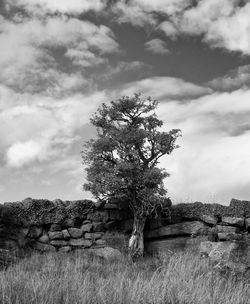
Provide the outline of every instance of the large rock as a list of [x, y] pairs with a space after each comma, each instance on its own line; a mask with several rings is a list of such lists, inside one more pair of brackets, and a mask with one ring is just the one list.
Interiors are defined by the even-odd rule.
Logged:
[[240, 229], [237, 227], [228, 226], [224, 225], [217, 225], [215, 228], [216, 232], [219, 233], [236, 233], [240, 232]]
[[97, 245], [101, 245], [101, 246], [106, 244], [106, 241], [103, 239], [98, 239], [96, 240], [95, 241], [96, 246]]
[[49, 237], [47, 233], [45, 234], [43, 234], [38, 240], [39, 242], [44, 243], [48, 243], [49, 239]]
[[214, 217], [216, 216], [210, 215], [202, 215], [200, 218], [202, 221], [208, 224], [212, 225], [216, 225], [218, 221], [218, 218]]
[[234, 226], [243, 227], [244, 225], [244, 218], [232, 217], [222, 217], [221, 221], [226, 224]]
[[189, 236], [180, 237], [167, 239], [148, 241], [145, 242], [145, 251], [151, 254], [154, 254], [158, 252], [167, 253], [173, 253], [186, 250], [197, 251], [199, 251], [199, 246], [201, 242], [209, 240], [207, 236], [200, 236], [193, 238], [187, 237]]
[[68, 228], [68, 231], [71, 237], [74, 238], [81, 238], [83, 234], [82, 230], [77, 228]]
[[93, 225], [90, 223], [85, 223], [87, 224], [83, 224], [81, 227], [81, 231], [84, 232], [89, 232], [93, 229]]
[[70, 238], [70, 235], [67, 229], [64, 229], [63, 231], [62, 229], [63, 237], [66, 241], [67, 240]]
[[232, 199], [230, 203], [230, 208], [233, 209], [235, 214], [241, 214], [241, 217], [250, 217], [250, 201], [241, 200], [233, 199]]
[[188, 235], [193, 235], [206, 234], [208, 233], [210, 228], [205, 224], [203, 222], [197, 221], [191, 221], [193, 222], [187, 221], [189, 222], [183, 222], [162, 227], [158, 229], [151, 231], [146, 232], [145, 234], [145, 238], [148, 239], [163, 237], [181, 236]]
[[82, 239], [70, 239], [68, 244], [71, 246], [76, 247], [90, 247], [92, 244], [93, 243], [92, 240], [88, 240], [84, 239], [80, 238]]

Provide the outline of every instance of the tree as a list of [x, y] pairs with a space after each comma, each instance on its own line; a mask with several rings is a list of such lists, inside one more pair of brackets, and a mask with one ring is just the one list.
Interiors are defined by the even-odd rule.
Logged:
[[160, 131], [163, 123], [157, 116], [155, 112], [158, 102], [150, 97], [143, 99], [140, 94], [135, 94], [131, 97], [125, 96], [116, 101], [112, 101], [109, 105], [103, 103], [90, 120], [93, 126], [97, 127], [97, 137], [85, 143], [82, 153], [83, 162], [87, 167], [87, 183], [84, 184], [84, 189], [91, 192], [97, 198], [103, 200], [108, 200], [112, 198], [120, 199], [128, 204], [134, 215], [134, 221], [132, 234], [129, 241], [129, 252], [133, 258], [141, 256], [144, 250], [143, 234], [146, 218], [156, 212], [156, 210], [163, 206], [166, 199], [166, 191], [163, 184], [163, 179], [169, 175], [164, 169], [156, 167], [160, 158], [165, 155], [171, 153], [177, 146], [175, 144], [177, 138], [181, 135], [179, 129], [173, 129], [168, 132]]

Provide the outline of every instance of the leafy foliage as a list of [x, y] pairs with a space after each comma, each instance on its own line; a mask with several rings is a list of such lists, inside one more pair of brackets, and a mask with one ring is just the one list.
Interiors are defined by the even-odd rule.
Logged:
[[102, 104], [91, 119], [91, 123], [97, 128], [97, 138], [91, 140], [85, 144], [82, 153], [83, 163], [87, 165], [87, 177], [88, 183], [84, 184], [84, 189], [92, 192], [94, 196], [100, 199], [120, 198], [129, 203], [134, 214], [149, 215], [164, 203], [166, 192], [163, 183], [163, 179], [169, 175], [165, 170], [157, 167], [158, 161], [163, 155], [170, 154], [174, 149], [178, 147], [175, 143], [180, 134], [180, 130], [174, 129], [168, 132], [160, 131], [163, 123], [157, 116], [154, 111], [159, 103], [150, 97], [146, 99], [142, 99], [140, 94], [135, 94], [133, 97], [125, 96], [115, 101], [111, 101], [110, 105]]

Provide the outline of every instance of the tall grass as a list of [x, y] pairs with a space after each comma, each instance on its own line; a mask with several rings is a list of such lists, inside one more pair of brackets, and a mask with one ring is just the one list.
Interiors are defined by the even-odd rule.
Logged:
[[128, 260], [107, 262], [92, 258], [85, 254], [58, 254], [40, 255], [36, 254], [0, 272], [0, 302], [4, 304], [78, 304], [93, 303], [110, 304], [114, 303], [143, 304], [153, 303], [158, 304], [162, 303], [167, 304], [246, 304], [250, 303], [250, 288], [246, 281], [236, 280], [232, 277], [225, 278], [213, 271], [207, 260], [201, 258], [190, 253], [183, 253], [175, 254], [169, 257], [148, 258], [134, 264]]

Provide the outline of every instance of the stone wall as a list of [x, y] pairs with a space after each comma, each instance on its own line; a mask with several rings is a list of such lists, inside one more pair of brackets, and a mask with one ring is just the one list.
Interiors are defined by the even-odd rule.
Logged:
[[[126, 248], [129, 235], [132, 229], [132, 214], [120, 203], [99, 204], [88, 200], [68, 201], [56, 200], [52, 201], [46, 200], [38, 200], [29, 198], [19, 202], [1, 204], [0, 229], [0, 249], [22, 250], [55, 251], [68, 252], [76, 249], [95, 248], [110, 246], [121, 250]], [[163, 213], [156, 219], [147, 220], [145, 231], [145, 240], [146, 250], [151, 253], [159, 251], [174, 251], [196, 246], [202, 241], [207, 240], [215, 242], [235, 242], [246, 249], [245, 254], [249, 260], [250, 244], [249, 234], [250, 230], [250, 202], [233, 199], [228, 207], [217, 204], [203, 204], [198, 202], [190, 204], [181, 204], [172, 206], [170, 213]]]
[[13, 250], [37, 250], [42, 252], [53, 251], [68, 252], [75, 249], [94, 248], [98, 248], [112, 245], [112, 247], [118, 248], [125, 247], [124, 243], [128, 232], [130, 232], [132, 223], [130, 219], [132, 215], [117, 204], [107, 204], [104, 206], [93, 202], [89, 200], [67, 201], [55, 200], [56, 201], [29, 199], [19, 202], [1, 204], [0, 231], [0, 247], [4, 249]]
[[188, 204], [181, 204], [172, 206], [171, 211], [171, 216], [164, 218], [164, 214], [161, 218], [149, 221], [148, 229], [145, 233], [146, 248], [148, 252], [154, 253], [157, 251], [168, 251], [172, 252], [178, 250], [183, 250], [193, 248], [197, 246], [203, 241], [222, 242], [234, 242], [241, 250], [250, 266], [250, 202], [232, 199], [229, 206], [225, 206], [217, 204], [203, 204], [199, 202]]

